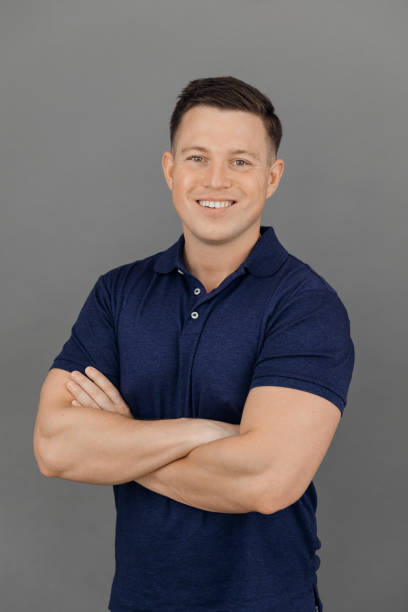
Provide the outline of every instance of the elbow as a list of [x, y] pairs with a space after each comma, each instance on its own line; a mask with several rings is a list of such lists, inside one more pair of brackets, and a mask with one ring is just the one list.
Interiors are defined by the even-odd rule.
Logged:
[[287, 507], [289, 504], [282, 502], [282, 500], [277, 501], [275, 498], [273, 501], [269, 500], [261, 502], [258, 506], [258, 512], [262, 514], [269, 515], [279, 511]]
[[34, 435], [33, 442], [33, 450], [35, 459], [40, 472], [43, 476], [49, 478], [58, 476], [56, 470], [52, 468], [53, 464], [50, 455], [50, 441], [44, 438]]
[[42, 475], [43, 476], [47, 478], [52, 478], [56, 476], [56, 475], [45, 467], [41, 467], [39, 466], [40, 471]]
[[262, 483], [258, 490], [257, 501], [257, 511], [260, 513], [269, 515], [285, 508], [289, 505], [285, 491], [278, 479], [267, 476], [262, 479]]

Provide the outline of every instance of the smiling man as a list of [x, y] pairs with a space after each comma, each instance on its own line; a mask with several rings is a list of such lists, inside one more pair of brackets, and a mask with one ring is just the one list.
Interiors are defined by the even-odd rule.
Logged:
[[264, 120], [260, 116], [245, 110], [222, 108], [201, 103], [184, 112], [174, 139], [173, 153], [165, 152], [161, 161], [167, 183], [172, 192], [174, 206], [182, 222], [185, 241], [185, 264], [191, 273], [202, 282], [208, 293], [232, 273], [244, 262], [260, 236], [260, 221], [265, 202], [277, 188], [284, 169], [284, 161], [275, 157], [271, 139], [265, 128]]
[[54, 360], [42, 387], [34, 434], [34, 452], [42, 474], [80, 482], [113, 485], [116, 510], [115, 569], [109, 604], [111, 612], [199, 612], [312, 612], [323, 609], [317, 586], [319, 540], [316, 528], [317, 497], [313, 479], [326, 454], [343, 413], [354, 366], [354, 348], [347, 311], [334, 288], [312, 268], [283, 247], [272, 226], [260, 225], [266, 200], [277, 190], [285, 163], [276, 157], [283, 130], [270, 100], [256, 88], [234, 77], [194, 79], [183, 89], [170, 120], [170, 151], [163, 152], [162, 169], [184, 232], [168, 249], [109, 270], [98, 278], [81, 309], [70, 336]]

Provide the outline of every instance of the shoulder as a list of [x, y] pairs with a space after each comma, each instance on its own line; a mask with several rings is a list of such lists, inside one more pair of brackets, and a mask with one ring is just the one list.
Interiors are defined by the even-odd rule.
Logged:
[[288, 290], [298, 292], [310, 290], [325, 290], [337, 293], [335, 289], [326, 279], [307, 263], [292, 254], [289, 254], [282, 272], [282, 286]]
[[152, 273], [156, 259], [163, 251], [158, 252], [158, 253], [114, 267], [101, 274], [100, 278], [106, 286], [115, 292], [122, 288], [126, 285], [141, 278], [144, 274], [148, 274]]
[[154, 273], [154, 265], [157, 258], [162, 252], [161, 251], [152, 255], [113, 267], [101, 274], [97, 280], [96, 285], [103, 294], [110, 298], [111, 304], [113, 310], [122, 306], [124, 301], [130, 295], [141, 295], [151, 282], [152, 276]]
[[308, 310], [319, 307], [321, 313], [325, 311], [334, 315], [345, 323], [349, 323], [348, 311], [338, 292], [333, 285], [310, 265], [290, 253], [284, 264], [278, 273], [279, 277], [275, 292], [270, 304], [269, 314], [280, 312], [290, 307]]

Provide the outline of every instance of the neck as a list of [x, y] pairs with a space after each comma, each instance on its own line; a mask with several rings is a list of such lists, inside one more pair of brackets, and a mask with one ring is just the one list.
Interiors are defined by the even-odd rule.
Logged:
[[208, 293], [220, 285], [223, 280], [231, 274], [245, 261], [259, 239], [261, 235], [258, 225], [255, 231], [238, 236], [232, 240], [214, 242], [206, 240], [192, 233], [185, 229], [184, 233], [185, 241], [183, 256], [184, 262], [186, 267], [192, 275], [196, 277], [202, 283]]

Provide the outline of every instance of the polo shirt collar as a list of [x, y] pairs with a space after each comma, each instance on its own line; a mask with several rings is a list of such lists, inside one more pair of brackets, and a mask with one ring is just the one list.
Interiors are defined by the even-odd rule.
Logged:
[[[260, 225], [260, 230], [261, 236], [255, 244], [242, 266], [247, 269], [249, 273], [257, 277], [266, 277], [274, 274], [286, 259], [289, 254], [280, 242], [277, 237], [273, 227]], [[160, 253], [156, 259], [154, 266], [155, 271], [161, 273], [170, 273], [176, 268], [184, 268], [183, 261], [184, 241], [185, 243], [184, 234], [182, 233], [176, 242], [166, 250]]]

